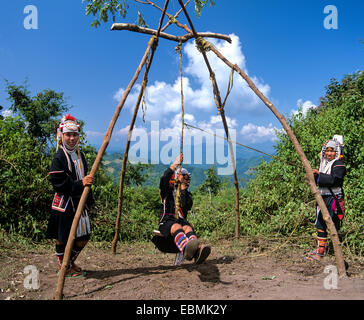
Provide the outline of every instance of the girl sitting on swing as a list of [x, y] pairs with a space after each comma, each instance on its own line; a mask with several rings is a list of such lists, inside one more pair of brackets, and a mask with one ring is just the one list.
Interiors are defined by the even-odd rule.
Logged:
[[[192, 208], [193, 201], [192, 196], [188, 189], [190, 183], [191, 175], [186, 169], [177, 168], [183, 160], [183, 154], [180, 154], [172, 165], [166, 169], [160, 180], [160, 193], [162, 201], [161, 213], [158, 228], [162, 236], [154, 236], [152, 241], [160, 251], [167, 253], [177, 253], [175, 265], [182, 263], [184, 259], [189, 260], [195, 259], [195, 263], [199, 264], [206, 260], [211, 251], [211, 247], [200, 244], [191, 224], [187, 220], [188, 211]], [[180, 205], [177, 219], [175, 211], [177, 187], [176, 179], [178, 179], [180, 186]]]

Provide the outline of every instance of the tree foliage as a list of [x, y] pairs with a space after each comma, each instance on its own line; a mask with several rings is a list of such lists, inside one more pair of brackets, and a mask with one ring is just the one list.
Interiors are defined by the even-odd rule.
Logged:
[[[118, 17], [125, 19], [128, 13], [130, 8], [128, 0], [82, 0], [82, 3], [86, 2], [85, 14], [88, 15], [92, 14], [95, 18], [91, 24], [91, 26], [96, 28], [101, 25], [102, 22], [107, 23], [111, 17], [114, 24]], [[215, 6], [215, 0], [194, 0], [195, 4], [195, 13], [200, 18], [203, 7], [208, 5]], [[148, 27], [148, 26], [142, 14], [139, 10], [136, 10], [137, 18], [137, 22], [138, 26], [144, 27]]]
[[49, 208], [51, 187], [47, 182], [48, 169], [50, 164], [49, 159], [42, 154], [41, 147], [37, 141], [28, 133], [25, 122], [18, 117], [6, 117], [0, 121], [0, 224], [5, 230], [30, 236], [35, 239], [42, 238], [45, 224], [45, 218]]
[[106, 23], [109, 19], [110, 14], [114, 23], [118, 15], [125, 19], [127, 12], [128, 8], [129, 10], [128, 0], [82, 0], [82, 3], [87, 2], [85, 12], [87, 16], [91, 14], [96, 17], [92, 23], [90, 27], [96, 27], [100, 26], [102, 22]]
[[[361, 72], [345, 76], [341, 83], [333, 78], [327, 88], [326, 96], [322, 98], [319, 106], [305, 114], [301, 111], [296, 115], [290, 116], [289, 121], [296, 136], [313, 168], [319, 168], [319, 155], [323, 143], [331, 138], [336, 134], [343, 135], [345, 147], [344, 159], [348, 172], [344, 184], [344, 188], [347, 211], [342, 230], [346, 243], [351, 245], [361, 252], [364, 244], [361, 235], [364, 216], [364, 192], [362, 188], [364, 184], [364, 129], [362, 124], [364, 115], [364, 73]], [[276, 147], [277, 157], [268, 164], [264, 162], [256, 168], [256, 179], [250, 181], [241, 198], [243, 233], [276, 233], [287, 235], [294, 229], [306, 233], [314, 233], [315, 207], [315, 201], [305, 180], [304, 169], [290, 140], [285, 133], [279, 133], [279, 142]]]
[[[364, 246], [363, 236], [364, 206], [364, 136], [364, 72], [358, 72], [344, 77], [341, 81], [332, 79], [326, 90], [326, 95], [321, 100], [320, 106], [304, 114], [301, 109], [298, 114], [287, 117], [297, 138], [313, 168], [319, 168], [319, 155], [323, 143], [337, 134], [343, 135], [345, 146], [344, 161], [348, 170], [344, 183], [344, 187], [346, 206], [346, 214], [340, 234], [345, 253], [350, 252], [355, 255], [363, 256]], [[316, 231], [314, 226], [316, 205], [315, 200], [305, 180], [305, 171], [294, 147], [288, 136], [284, 132], [279, 132], [276, 148], [276, 157], [268, 163], [264, 161], [255, 168], [255, 178], [250, 180], [240, 194], [241, 230], [241, 236], [277, 237], [275, 238], [287, 237], [298, 238], [302, 247], [310, 247]], [[234, 214], [232, 208], [234, 201], [234, 189], [224, 189], [211, 198], [208, 194], [200, 193], [196, 194], [190, 220], [198, 234], [210, 237], [225, 238], [234, 236]]]
[[204, 183], [199, 186], [198, 191], [203, 193], [207, 193], [211, 194], [215, 196], [219, 191], [222, 185], [222, 181], [221, 180], [217, 174], [215, 166], [211, 166], [213, 167], [208, 168], [205, 172], [206, 177]]
[[[328, 86], [319, 106], [305, 114], [301, 110], [298, 114], [290, 116], [288, 120], [312, 167], [317, 168], [319, 164], [319, 153], [324, 142], [337, 134], [343, 135], [345, 146], [344, 160], [348, 170], [344, 185], [346, 205], [346, 215], [340, 232], [344, 249], [349, 249], [353, 254], [362, 255], [364, 247], [363, 235], [364, 207], [364, 129], [363, 125], [364, 107], [364, 72], [359, 72], [347, 76], [340, 81], [333, 79]], [[54, 151], [46, 152], [40, 142], [52, 138], [52, 131], [43, 130], [43, 136], [30, 130], [24, 113], [0, 119], [0, 225], [5, 231], [16, 233], [39, 240], [44, 238], [53, 192], [51, 184], [47, 179], [48, 172]], [[269, 236], [282, 237], [294, 234], [307, 239], [300, 244], [308, 246], [315, 232], [315, 200], [305, 180], [305, 171], [292, 143], [285, 133], [279, 132], [275, 158], [268, 163], [263, 162], [255, 168], [255, 178], [249, 181], [240, 194], [241, 234], [248, 236]], [[214, 166], [206, 171], [206, 179], [194, 196], [194, 205], [189, 216], [189, 220], [200, 237], [227, 238], [234, 236], [235, 216], [233, 210], [234, 190], [226, 188], [225, 183], [218, 180]], [[152, 230], [157, 226], [160, 209], [160, 202], [158, 186], [146, 187], [142, 184], [146, 177], [146, 166], [135, 166], [128, 163], [126, 174], [128, 178], [124, 190], [124, 202], [121, 221], [120, 240], [150, 240]], [[96, 202], [91, 218], [93, 240], [112, 241], [118, 202], [118, 181], [114, 181], [101, 162], [92, 189]], [[96, 149], [83, 143], [82, 148], [90, 168], [96, 157]], [[29, 109], [23, 108], [36, 99], [24, 90], [16, 112]], [[52, 113], [48, 113], [50, 120], [55, 119]], [[45, 103], [44, 108], [53, 110]]]
[[215, 1], [213, 0], [195, 0], [195, 12], [198, 18], [199, 16], [200, 18], [202, 11], [203, 7], [207, 6], [209, 3], [211, 7], [215, 5]]
[[8, 100], [12, 101], [9, 109], [12, 110], [15, 115], [19, 115], [26, 125], [24, 129], [30, 137], [34, 138], [33, 146], [43, 147], [45, 148], [53, 143], [54, 141], [53, 137], [62, 115], [68, 108], [62, 92], [61, 94], [49, 89], [44, 90], [33, 97], [31, 97], [26, 85], [16, 85], [7, 81], [6, 82], [6, 90], [9, 96]]
[[[63, 99], [63, 93], [57, 93], [52, 90], [44, 90], [33, 97], [26, 87], [7, 83], [6, 89], [9, 95], [9, 100], [13, 103], [10, 107], [13, 112], [12, 116], [0, 117], [0, 227], [7, 232], [29, 237], [35, 240], [44, 239], [51, 203], [54, 193], [52, 186], [48, 179], [48, 173], [55, 150], [55, 145], [51, 143], [54, 139], [56, 134], [56, 129], [64, 112], [68, 112], [69, 107]], [[101, 240], [106, 240], [113, 231], [114, 220], [116, 216], [115, 211], [117, 209], [118, 187], [101, 163], [98, 168], [92, 188], [96, 202], [91, 221], [96, 237]], [[159, 197], [156, 191], [154, 197], [145, 193], [138, 197], [133, 188], [141, 184], [147, 178], [144, 172], [146, 165], [129, 165], [126, 172], [127, 199], [126, 214], [135, 214], [135, 219], [139, 219], [137, 206], [142, 202], [153, 210], [155, 209], [155, 199]], [[90, 169], [97, 155], [96, 149], [85, 142], [80, 145]], [[144, 211], [144, 219], [149, 213], [149, 219], [157, 219], [156, 215], [149, 211]], [[134, 238], [136, 234], [130, 234], [127, 239]], [[78, 119], [82, 128], [82, 121]], [[139, 201], [135, 199], [144, 199]]]

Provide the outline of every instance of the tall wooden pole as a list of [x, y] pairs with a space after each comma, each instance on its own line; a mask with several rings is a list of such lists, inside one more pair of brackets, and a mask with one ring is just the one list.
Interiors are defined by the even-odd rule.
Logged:
[[[116, 248], [120, 232], [120, 224], [121, 214], [123, 203], [123, 193], [125, 180], [125, 176], [127, 164], [129, 148], [130, 148], [130, 143], [136, 119], [138, 113], [141, 100], [143, 96], [146, 85], [149, 68], [147, 67], [147, 70], [145, 71], [140, 92], [136, 103], [131, 122], [129, 128], [127, 140], [123, 157], [122, 168], [120, 176], [119, 194], [118, 203], [118, 209], [115, 226], [115, 230], [114, 237], [112, 243], [112, 250], [113, 254], [116, 254]], [[147, 51], [150, 51], [151, 47], [155, 44], [156, 38], [152, 37], [149, 42], [148, 46]], [[151, 63], [150, 59], [146, 65], [149, 67]]]
[[[312, 169], [298, 141], [285, 118], [255, 85], [251, 79], [235, 64], [232, 63], [227, 59], [210, 43], [204, 40], [203, 40], [205, 48], [214, 52], [217, 57], [219, 58], [233, 70], [237, 71], [242, 78], [246, 81], [252, 90], [264, 103], [273, 113], [277, 118], [279, 120], [294, 146], [302, 162], [306, 172], [306, 180], [313, 194], [322, 213], [330, 233], [334, 248], [339, 275], [341, 277], [347, 277], [345, 264], [337, 231], [324, 202], [316, 186], [313, 174]], [[183, 10], [191, 25], [190, 20], [185, 9], [179, 0]], [[192, 29], [192, 33], [196, 39], [197, 33]]]
[[294, 146], [300, 158], [306, 173], [306, 180], [312, 192], [323, 215], [325, 221], [329, 230], [331, 239], [333, 244], [338, 271], [340, 277], [347, 277], [346, 270], [340, 242], [337, 231], [322, 197], [317, 188], [311, 166], [303, 150], [289, 125], [286, 119], [268, 99], [264, 95], [256, 86], [246, 73], [245, 73], [235, 64], [233, 64], [227, 59], [210, 43], [208, 48], [215, 53], [217, 57], [221, 59], [226, 64], [237, 72], [247, 83], [252, 90], [274, 114], [282, 125]]
[[120, 232], [120, 224], [121, 214], [123, 203], [123, 191], [125, 179], [125, 175], [127, 163], [130, 144], [132, 133], [135, 123], [141, 100], [145, 90], [147, 82], [148, 75], [153, 59], [156, 48], [157, 47], [158, 39], [162, 26], [163, 21], [168, 4], [170, 0], [166, 0], [163, 12], [160, 19], [158, 30], [156, 36], [152, 36], [148, 44], [147, 51], [151, 51], [151, 55], [148, 61], [144, 75], [142, 84], [141, 88], [134, 111], [131, 123], [129, 129], [127, 141], [124, 154], [121, 174], [120, 181], [119, 192], [118, 211], [115, 226], [115, 232], [114, 237], [112, 243], [112, 252], [116, 255], [116, 248]]
[[[125, 176], [125, 172], [127, 163], [128, 153], [129, 148], [132, 129], [134, 125], [135, 120], [132, 120], [129, 130], [127, 144], [125, 149], [122, 167], [120, 179], [119, 194], [118, 207], [118, 211], [115, 226], [115, 232], [114, 237], [112, 243], [112, 250], [115, 255], [116, 252], [116, 247], [120, 232], [120, 221], [123, 202], [123, 193]], [[164, 27], [159, 30], [153, 31], [154, 38], [153, 36], [149, 43], [148, 41], [148, 46], [146, 50], [146, 56], [148, 55], [151, 49], [151, 45], [154, 43], [155, 39], [160, 37], [162, 33], [167, 27], [171, 25], [171, 20], [169, 20]], [[173, 19], [177, 18], [182, 11], [182, 8], [174, 15]], [[138, 112], [136, 108], [139, 108], [140, 101], [138, 97], [138, 102], [135, 109], [134, 114]], [[144, 91], [143, 86], [139, 96], [141, 98]], [[119, 30], [116, 28], [114, 28], [115, 23], [110, 30]], [[146, 80], [142, 82], [145, 87], [146, 84]], [[161, 9], [163, 17], [165, 11]], [[186, 5], [191, 1], [189, 0], [186, 3]], [[149, 74], [146, 71], [145, 75]], [[150, 67], [150, 61], [149, 64]]]
[[[240, 224], [239, 201], [239, 188], [237, 176], [236, 169], [235, 157], [227, 123], [223, 106], [215, 75], [211, 67], [206, 54], [205, 50], [202, 49], [201, 52], [203, 56], [206, 65], [209, 71], [211, 82], [212, 80], [214, 95], [216, 104], [221, 117], [228, 143], [229, 147], [229, 151], [232, 164], [234, 182], [235, 190], [235, 237], [239, 239], [240, 233]], [[185, 7], [182, 0], [178, 0], [188, 21], [191, 28], [193, 34], [197, 41], [198, 36], [196, 31]]]
[[[90, 190], [90, 186], [86, 186], [83, 191], [77, 209], [71, 228], [69, 236], [65, 250], [64, 257], [58, 280], [56, 292], [54, 299], [61, 300], [63, 296], [63, 292], [65, 277], [65, 272], [70, 260], [70, 256], [71, 252], [74, 242], [78, 223], [81, 215], [84, 209], [87, 198]], [[149, 51], [146, 51], [134, 75], [117, 106], [106, 133], [104, 137], [104, 140], [99, 150], [90, 172], [90, 175], [94, 177], [111, 138], [114, 127], [127, 98], [139, 75], [146, 61]]]

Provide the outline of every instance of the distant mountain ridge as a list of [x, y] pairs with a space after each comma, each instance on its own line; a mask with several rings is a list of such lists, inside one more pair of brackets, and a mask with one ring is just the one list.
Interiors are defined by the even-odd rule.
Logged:
[[[252, 169], [258, 165], [262, 161], [269, 162], [271, 158], [264, 155], [249, 156], [251, 157], [237, 158], [236, 160], [237, 174], [240, 187], [243, 187], [250, 179], [254, 178], [254, 173]], [[103, 158], [103, 164], [116, 183], [119, 183], [122, 163], [122, 154], [115, 152], [105, 154]], [[187, 169], [192, 174], [191, 184], [190, 188], [193, 190], [203, 183], [206, 177], [204, 172], [213, 165], [205, 164], [187, 164], [182, 166]], [[142, 184], [145, 186], [154, 186], [158, 187], [160, 178], [165, 170], [167, 169], [168, 165], [162, 164], [152, 164], [145, 172], [148, 176], [147, 180]], [[231, 183], [233, 182], [233, 175], [220, 176], [221, 180], [225, 180]]]

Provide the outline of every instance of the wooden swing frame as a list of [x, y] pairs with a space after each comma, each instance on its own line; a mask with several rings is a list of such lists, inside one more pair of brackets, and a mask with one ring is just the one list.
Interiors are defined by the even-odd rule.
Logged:
[[[141, 98], [147, 84], [147, 78], [157, 45], [160, 37], [173, 41], [184, 42], [190, 39], [195, 39], [197, 45], [203, 57], [210, 74], [210, 78], [212, 82], [214, 98], [217, 108], [221, 116], [227, 140], [229, 144], [229, 151], [232, 162], [234, 177], [234, 184], [236, 192], [235, 197], [235, 213], [236, 217], [235, 236], [239, 237], [240, 222], [239, 215], [239, 189], [237, 179], [235, 160], [231, 141], [225, 115], [224, 105], [221, 98], [215, 75], [210, 65], [206, 52], [211, 51], [221, 60], [232, 69], [236, 71], [246, 82], [252, 90], [274, 114], [282, 125], [293, 144], [301, 160], [306, 173], [306, 180], [315, 198], [322, 213], [329, 230], [335, 253], [339, 276], [342, 278], [347, 276], [341, 247], [337, 231], [324, 202], [316, 186], [312, 170], [303, 150], [284, 116], [280, 114], [276, 107], [272, 104], [256, 86], [246, 73], [243, 72], [237, 65], [232, 63], [217, 50], [210, 42], [206, 41], [203, 37], [212, 37], [225, 40], [231, 43], [231, 39], [227, 36], [217, 34], [205, 33], [206, 34], [197, 33], [188, 14], [186, 7], [191, 0], [188, 0], [184, 5], [182, 0], [178, 0], [181, 8], [174, 17], [166, 13], [169, 0], [166, 0], [163, 9], [156, 6], [162, 13], [157, 31], [149, 29], [137, 27], [130, 24], [114, 24], [111, 30], [128, 30], [141, 33], [152, 34], [146, 50], [134, 75], [118, 104], [109, 125], [102, 144], [99, 150], [90, 172], [90, 176], [95, 176], [96, 172], [109, 143], [114, 127], [127, 98], [139, 75], [144, 65], [146, 65], [146, 69], [137, 103], [129, 130], [127, 143], [125, 148], [119, 193], [119, 197], [118, 212], [115, 231], [115, 235], [112, 245], [114, 254], [116, 251], [116, 247], [119, 234], [123, 189], [128, 153], [132, 131], [138, 111]], [[90, 186], [86, 186], [81, 196], [73, 221], [65, 250], [64, 258], [58, 279], [55, 299], [59, 300], [63, 298], [63, 292], [66, 269], [70, 259], [71, 252], [75, 238], [76, 229], [85, 205], [90, 190]], [[183, 37], [177, 37], [163, 32], [170, 24], [175, 24], [189, 33]], [[187, 19], [191, 29], [177, 21], [177, 17], [183, 11]], [[161, 25], [166, 14], [169, 18], [168, 22], [162, 29]], [[147, 0], [148, 5], [153, 3]]]

